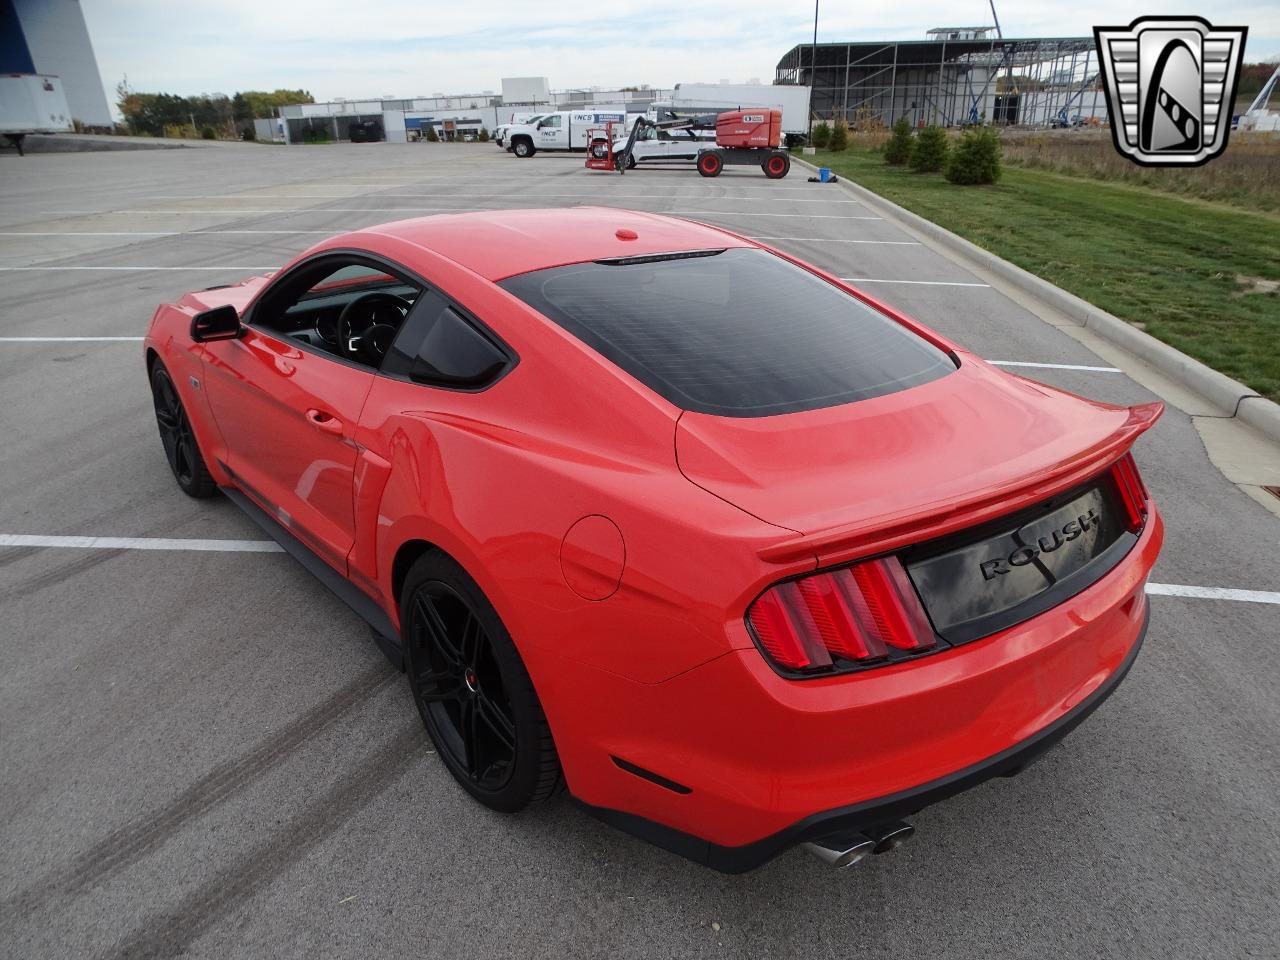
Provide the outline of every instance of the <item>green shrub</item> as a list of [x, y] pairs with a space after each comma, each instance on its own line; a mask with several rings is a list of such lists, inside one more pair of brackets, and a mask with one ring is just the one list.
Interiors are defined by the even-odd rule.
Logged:
[[439, 142], [439, 136], [433, 125], [428, 125], [425, 137], [426, 141], [431, 142]]
[[486, 143], [490, 141], [490, 135], [487, 128], [482, 127], [479, 132], [477, 138], [479, 142]]
[[904, 165], [910, 160], [914, 145], [914, 140], [911, 126], [906, 117], [900, 117], [893, 126], [890, 139], [885, 145], [884, 149], [885, 163], [892, 165]]
[[216, 133], [212, 127], [207, 125], [201, 129], [200, 135], [203, 140], [216, 140], [217, 138]]
[[945, 170], [946, 179], [952, 183], [965, 185], [995, 183], [999, 178], [1001, 171], [1000, 167], [1001, 147], [998, 135], [989, 126], [968, 129], [951, 151]]
[[245, 127], [242, 133], [242, 139], [245, 141], [256, 141], [256, 129], [252, 122], [247, 126]]
[[831, 126], [825, 121], [821, 121], [813, 127], [812, 134], [812, 146], [819, 148], [826, 148], [830, 142], [831, 134]]
[[909, 161], [911, 169], [920, 172], [935, 172], [945, 169], [949, 151], [949, 143], [945, 130], [935, 125], [927, 125], [918, 135]]
[[849, 131], [847, 123], [841, 120], [835, 122], [832, 128], [829, 143], [829, 149], [833, 151], [843, 151], [847, 149], [849, 142]]

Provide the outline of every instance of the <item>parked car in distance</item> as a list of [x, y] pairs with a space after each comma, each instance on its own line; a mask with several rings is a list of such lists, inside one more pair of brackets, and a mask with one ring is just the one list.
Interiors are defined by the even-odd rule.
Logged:
[[354, 143], [375, 142], [380, 142], [384, 139], [383, 124], [377, 120], [354, 121], [348, 125], [348, 136], [350, 141]]
[[[641, 131], [632, 147], [628, 169], [633, 168], [641, 163], [695, 161], [701, 150], [715, 146], [715, 129], [705, 130], [682, 129], [662, 130], [647, 127]], [[613, 152], [615, 156], [624, 152], [628, 137], [614, 139]]]

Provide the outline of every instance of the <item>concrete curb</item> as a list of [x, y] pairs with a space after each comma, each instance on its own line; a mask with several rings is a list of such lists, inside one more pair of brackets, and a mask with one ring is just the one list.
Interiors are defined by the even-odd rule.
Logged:
[[[1274, 442], [1280, 443], [1280, 406], [1249, 388], [1078, 297], [964, 239], [932, 222], [841, 176], [837, 184], [865, 205], [891, 220], [899, 221], [948, 250], [972, 261], [1014, 286], [1045, 303], [1059, 312], [1204, 397], [1227, 417], [1234, 417], [1253, 427]], [[792, 162], [816, 171], [816, 165], [794, 156]]]

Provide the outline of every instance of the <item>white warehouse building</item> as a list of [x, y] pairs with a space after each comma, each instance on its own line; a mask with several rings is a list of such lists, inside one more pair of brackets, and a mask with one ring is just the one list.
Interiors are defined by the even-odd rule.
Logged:
[[501, 96], [493, 93], [390, 99], [341, 100], [281, 107], [277, 119], [255, 121], [258, 138], [288, 143], [375, 140], [401, 142], [422, 139], [431, 126], [442, 140], [460, 139], [511, 121], [513, 113], [591, 108], [643, 114], [654, 101], [670, 97], [670, 91], [644, 87], [624, 90], [574, 89], [552, 91], [545, 78], [503, 78]]

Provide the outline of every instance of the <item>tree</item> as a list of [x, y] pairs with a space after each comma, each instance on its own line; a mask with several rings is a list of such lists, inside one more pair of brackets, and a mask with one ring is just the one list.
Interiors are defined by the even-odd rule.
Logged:
[[486, 143], [490, 141], [490, 135], [487, 128], [482, 127], [479, 132], [477, 138], [479, 142]]
[[204, 94], [188, 97], [162, 93], [137, 93], [129, 88], [125, 80], [117, 88], [117, 104], [131, 132], [157, 136], [164, 135], [166, 128], [181, 128], [193, 137], [201, 127], [229, 130], [233, 120], [235, 107], [233, 101], [223, 94]]
[[314, 98], [309, 92], [301, 89], [278, 89], [273, 91], [244, 91], [237, 93], [233, 99], [233, 106], [238, 99], [243, 105], [244, 115], [237, 113], [235, 120], [241, 120], [260, 118], [272, 118], [280, 107], [303, 103], [314, 103]]
[[815, 125], [812, 132], [812, 146], [819, 148], [826, 148], [829, 143], [831, 135], [831, 127], [825, 120]]
[[434, 125], [428, 125], [426, 131], [425, 137], [426, 141], [434, 143], [439, 141], [439, 136]]
[[893, 125], [891, 137], [884, 147], [884, 154], [886, 163], [892, 165], [902, 165], [907, 163], [910, 159], [914, 144], [911, 125], [905, 116], [899, 118]]
[[910, 158], [910, 168], [918, 172], [936, 172], [944, 169], [948, 158], [949, 144], [946, 132], [940, 127], [932, 124], [925, 127], [917, 136], [914, 149]]
[[967, 130], [952, 151], [945, 169], [946, 180], [956, 184], [991, 184], [997, 181], [1001, 172], [1000, 166], [1001, 146], [999, 138], [992, 128], [980, 127]]
[[832, 127], [829, 143], [829, 149], [833, 151], [843, 151], [848, 148], [849, 140], [849, 131], [847, 123], [842, 120], [837, 120]]

